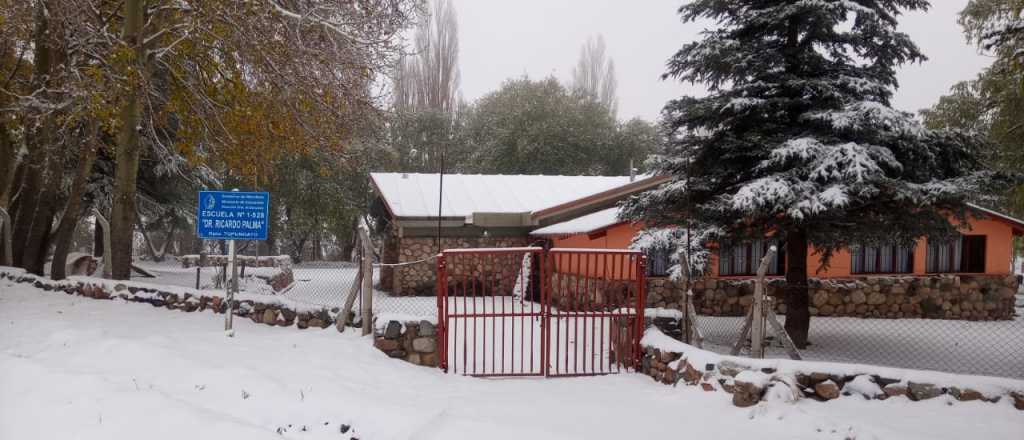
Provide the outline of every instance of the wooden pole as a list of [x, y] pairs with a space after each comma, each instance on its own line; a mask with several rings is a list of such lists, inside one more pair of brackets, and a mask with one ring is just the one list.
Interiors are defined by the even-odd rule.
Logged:
[[764, 279], [769, 265], [777, 250], [776, 246], [771, 246], [766, 254], [762, 259], [758, 268], [753, 297], [752, 312], [752, 320], [751, 357], [758, 358], [764, 358], [765, 318], [764, 302], [765, 288], [765, 283]]
[[362, 247], [361, 269], [362, 275], [362, 302], [361, 306], [362, 332], [364, 336], [372, 333], [372, 305], [373, 291], [372, 287], [373, 279], [372, 275], [373, 271], [372, 264], [373, 252], [367, 228], [364, 224], [359, 227], [360, 239]]

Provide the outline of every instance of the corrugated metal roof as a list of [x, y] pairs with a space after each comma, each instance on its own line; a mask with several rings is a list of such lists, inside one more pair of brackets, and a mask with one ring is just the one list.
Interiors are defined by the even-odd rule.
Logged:
[[621, 222], [618, 218], [619, 209], [616, 207], [599, 211], [570, 220], [563, 222], [554, 224], [532, 231], [530, 235], [539, 236], [547, 236], [568, 235], [588, 233], [595, 231], [617, 224]]
[[[493, 213], [515, 213], [532, 212], [556, 206], [630, 184], [629, 176], [556, 176], [534, 175], [483, 175], [445, 174], [444, 179], [442, 217], [464, 217], [478, 212]], [[439, 174], [399, 173], [371, 173], [371, 178], [395, 217], [436, 217], [438, 212], [438, 194]]]

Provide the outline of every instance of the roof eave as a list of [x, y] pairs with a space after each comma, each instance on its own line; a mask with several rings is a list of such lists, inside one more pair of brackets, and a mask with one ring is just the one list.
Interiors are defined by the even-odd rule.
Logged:
[[590, 204], [608, 200], [615, 197], [628, 195], [654, 187], [670, 180], [672, 176], [653, 176], [651, 177], [631, 182], [625, 185], [617, 187], [558, 205], [533, 212], [531, 217], [535, 223], [545, 218], [557, 215], [566, 211], [587, 206]]

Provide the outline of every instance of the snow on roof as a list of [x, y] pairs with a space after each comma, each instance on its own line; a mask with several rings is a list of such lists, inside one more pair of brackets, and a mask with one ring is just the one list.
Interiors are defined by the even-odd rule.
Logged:
[[613, 207], [563, 222], [554, 224], [532, 231], [530, 235], [540, 236], [567, 235], [589, 233], [610, 226], [617, 224], [621, 222], [618, 218], [619, 208]]
[[[479, 175], [445, 174], [443, 184], [442, 217], [464, 217], [476, 213], [528, 213], [556, 206], [620, 187], [630, 183], [629, 176], [556, 176], [534, 175]], [[371, 173], [371, 178], [395, 217], [436, 217], [438, 213], [438, 196], [439, 178], [437, 174], [399, 173]]]

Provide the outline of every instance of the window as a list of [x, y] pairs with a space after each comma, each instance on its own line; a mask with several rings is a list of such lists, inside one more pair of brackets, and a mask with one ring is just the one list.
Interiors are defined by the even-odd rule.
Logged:
[[671, 250], [666, 248], [651, 248], [644, 251], [647, 258], [647, 277], [667, 277], [671, 263]]
[[[770, 246], [775, 244], [775, 240], [755, 240], [721, 249], [719, 256], [719, 276], [728, 276], [756, 275], [758, 265]], [[785, 256], [782, 248], [780, 247], [770, 263], [767, 274], [776, 275], [784, 272], [785, 262]]]
[[856, 245], [851, 247], [851, 273], [856, 274], [910, 273], [913, 271], [913, 248], [893, 245], [871, 246]]
[[928, 242], [927, 257], [926, 271], [930, 273], [983, 273], [985, 269], [986, 235], [964, 235], [956, 239], [944, 242]]

